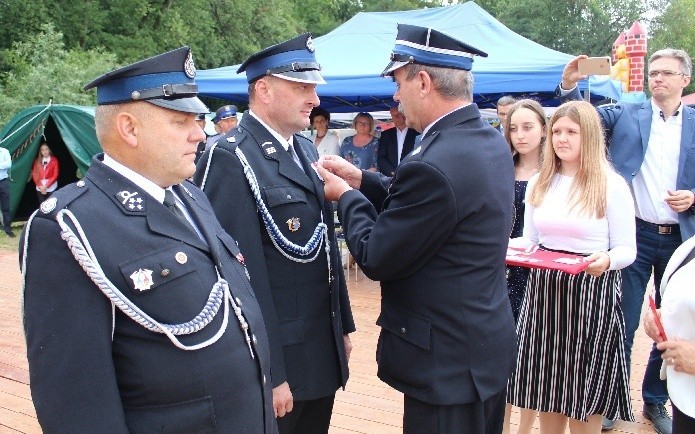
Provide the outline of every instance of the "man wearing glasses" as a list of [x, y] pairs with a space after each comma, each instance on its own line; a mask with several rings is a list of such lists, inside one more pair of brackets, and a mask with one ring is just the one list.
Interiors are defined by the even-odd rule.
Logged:
[[[648, 83], [652, 98], [644, 103], [630, 103], [620, 102], [609, 108], [597, 108], [605, 129], [609, 147], [609, 158], [615, 168], [625, 179], [631, 187], [636, 206], [637, 226], [636, 236], [638, 251], [636, 262], [622, 271], [622, 290], [621, 307], [624, 315], [626, 335], [625, 344], [628, 368], [635, 331], [638, 327], [646, 287], [653, 271], [657, 305], [660, 304], [659, 288], [664, 269], [672, 253], [682, 242], [695, 234], [695, 110], [680, 103], [683, 90], [690, 83], [692, 66], [690, 57], [685, 51], [674, 49], [661, 49], [650, 57], [648, 67]], [[668, 399], [665, 381], [658, 379], [661, 363], [660, 353], [654, 346], [649, 357], [642, 386], [644, 404], [643, 415], [652, 422], [657, 433], [671, 433], [671, 420], [664, 405]], [[564, 69], [558, 95], [566, 99], [581, 99], [576, 83], [586, 77], [578, 73], [578, 60], [587, 57], [582, 55], [569, 62]], [[604, 429], [612, 429], [612, 421], [604, 420]]]

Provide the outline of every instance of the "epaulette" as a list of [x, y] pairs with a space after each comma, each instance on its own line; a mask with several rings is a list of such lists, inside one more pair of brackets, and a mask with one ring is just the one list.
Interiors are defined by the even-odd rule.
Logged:
[[238, 145], [243, 141], [246, 136], [246, 131], [238, 127], [237, 127], [229, 131], [224, 137], [219, 139], [216, 143], [217, 147], [233, 152]]
[[72, 202], [85, 193], [88, 189], [87, 183], [83, 180], [80, 180], [72, 184], [67, 185], [55, 191], [49, 198], [42, 202], [36, 215], [36, 217], [42, 217], [51, 219], [55, 219], [57, 212], [67, 207]]

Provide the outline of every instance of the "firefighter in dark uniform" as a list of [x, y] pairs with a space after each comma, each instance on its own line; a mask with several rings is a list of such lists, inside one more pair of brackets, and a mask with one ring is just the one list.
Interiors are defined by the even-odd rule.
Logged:
[[322, 183], [312, 165], [319, 157], [311, 141], [297, 133], [308, 126], [311, 109], [319, 104], [315, 88], [318, 83], [323, 83], [310, 35], [305, 34], [255, 53], [240, 67], [239, 72], [245, 71], [250, 85], [249, 111], [244, 114], [238, 126], [215, 144], [201, 158], [194, 180], [208, 196], [224, 229], [237, 239], [247, 261], [253, 287], [262, 309], [270, 342], [275, 406], [280, 433], [325, 433], [328, 429], [336, 390], [347, 383], [350, 345], [348, 334], [355, 330], [334, 231], [332, 203], [324, 199]]
[[40, 424], [45, 432], [172, 433], [272, 433], [277, 431], [272, 405], [269, 348], [260, 308], [256, 300], [236, 242], [221, 228], [205, 195], [186, 179], [193, 175], [195, 148], [205, 135], [195, 122], [195, 114], [208, 110], [197, 97], [194, 66], [188, 46], [107, 73], [87, 85], [84, 89], [97, 88], [96, 132], [105, 154], [96, 155], [84, 179], [60, 189], [31, 216], [22, 235], [20, 258], [24, 287], [24, 318], [32, 397]]

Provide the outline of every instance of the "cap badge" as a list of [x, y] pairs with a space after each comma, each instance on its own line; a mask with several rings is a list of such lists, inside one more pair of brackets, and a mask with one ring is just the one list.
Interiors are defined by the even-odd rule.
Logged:
[[315, 52], [314, 44], [313, 43], [313, 39], [310, 37], [308, 37], [306, 44], [307, 49], [311, 52]]
[[153, 271], [148, 269], [140, 269], [132, 273], [130, 277], [133, 281], [135, 289], [141, 291], [149, 290], [153, 284], [152, 275]]
[[175, 254], [175, 258], [176, 262], [182, 265], [186, 263], [188, 259], [186, 254], [183, 252], [178, 252]]
[[296, 217], [289, 218], [286, 222], [290, 231], [292, 232], [296, 232], [300, 228], [301, 224], [300, 223], [300, 219]]
[[187, 55], [186, 59], [184, 63], [184, 71], [187, 77], [192, 79], [195, 77], [196, 73], [196, 69], [193, 60], [191, 51], [189, 51]]
[[117, 193], [117, 197], [121, 200], [121, 202], [126, 209], [133, 211], [143, 211], [143, 199], [140, 197], [134, 197], [138, 195], [138, 192], [129, 192], [124, 190]]
[[42, 203], [40, 207], [41, 211], [45, 214], [47, 214], [53, 211], [56, 207], [57, 203], [57, 199], [54, 197], [50, 197]]

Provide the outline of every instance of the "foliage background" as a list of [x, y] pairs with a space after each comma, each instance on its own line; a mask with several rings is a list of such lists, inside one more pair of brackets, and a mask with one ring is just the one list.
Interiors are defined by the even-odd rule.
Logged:
[[[30, 0], [0, 0], [0, 127], [24, 107], [52, 100], [56, 103], [94, 105], [94, 92], [85, 93], [80, 88], [95, 77], [120, 65], [184, 45], [192, 46], [197, 67], [205, 69], [240, 63], [253, 52], [309, 30], [316, 37], [327, 33], [360, 11], [391, 11], [450, 5], [457, 0]], [[667, 46], [682, 48], [692, 54], [695, 42], [695, 0], [477, 0], [478, 4], [514, 31], [545, 46], [570, 54], [608, 55], [614, 39], [637, 19], [651, 31], [650, 51]]]

